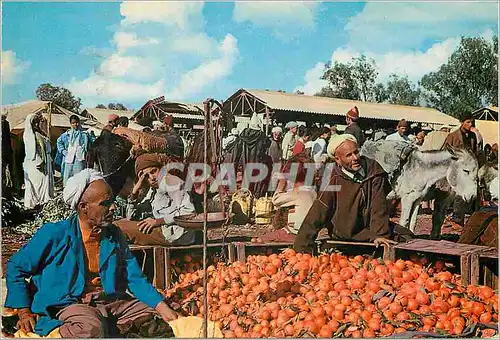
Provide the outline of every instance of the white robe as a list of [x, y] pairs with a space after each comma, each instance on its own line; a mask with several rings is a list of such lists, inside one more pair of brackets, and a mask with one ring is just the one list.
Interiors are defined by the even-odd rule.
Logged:
[[37, 148], [36, 136], [33, 129], [32, 124], [35, 114], [31, 114], [26, 119], [24, 126], [24, 130], [23, 139], [25, 147], [25, 157], [23, 165], [24, 173], [24, 184], [25, 188], [24, 201], [25, 208], [31, 209], [39, 205], [47, 202], [54, 197], [54, 177], [51, 154], [51, 145], [49, 139], [43, 136], [45, 144], [46, 159], [45, 168], [45, 174], [36, 168], [44, 161]]

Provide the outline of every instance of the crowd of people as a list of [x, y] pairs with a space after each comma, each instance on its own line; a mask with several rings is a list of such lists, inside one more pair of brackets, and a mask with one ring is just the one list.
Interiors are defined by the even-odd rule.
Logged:
[[[24, 330], [46, 335], [58, 326], [63, 337], [98, 337], [110, 334], [102, 316], [113, 316], [121, 334], [135, 325], [137, 320], [158, 315], [161, 322], [173, 319], [178, 316], [146, 280], [126, 243], [145, 245], [186, 245], [196, 242], [196, 233], [176, 225], [174, 217], [197, 212], [194, 201], [195, 190], [186, 189], [186, 178], [167, 167], [171, 158], [157, 153], [142, 153], [135, 160], [135, 183], [126, 198], [126, 213], [120, 220], [115, 218], [116, 202], [111, 188], [100, 171], [87, 167], [86, 156], [95, 138], [82, 129], [78, 116], [70, 116], [71, 128], [58, 138], [56, 158], [60, 158], [64, 200], [75, 213], [67, 220], [42, 226], [28, 244], [8, 260], [6, 273], [8, 293], [4, 306], [19, 309], [20, 325]], [[356, 106], [346, 113], [346, 130], [341, 134], [335, 126], [309, 127], [293, 122], [273, 127], [269, 137], [263, 132], [262, 125], [256, 114], [243, 131], [232, 129], [222, 141], [225, 162], [236, 165], [254, 162], [261, 162], [269, 166], [280, 163], [280, 170], [269, 176], [277, 180], [277, 186], [270, 194], [276, 211], [275, 230], [255, 239], [255, 242], [288, 241], [300, 252], [313, 252], [316, 238], [320, 229], [327, 228], [332, 239], [349, 241], [370, 242], [387, 245], [414, 237], [411, 232], [391, 222], [389, 205], [386, 198], [391, 189], [387, 174], [377, 161], [360, 155], [360, 149], [368, 139], [359, 124], [360, 112]], [[40, 115], [29, 115], [25, 121], [24, 203], [27, 208], [38, 207], [54, 197], [54, 167], [50, 140], [40, 128]], [[429, 132], [411, 125], [403, 119], [397, 123], [396, 132], [388, 135], [372, 131], [371, 140], [385, 139], [406, 142], [421, 150], [440, 150], [449, 146], [466, 149], [475, 154], [482, 151], [482, 137], [470, 115], [464, 115], [457, 130], [452, 132], [448, 126]], [[185, 150], [174, 130], [172, 117], [168, 115], [162, 123], [156, 123], [145, 131], [166, 138], [182, 156]], [[102, 133], [112, 133], [117, 128], [128, 126], [128, 119], [112, 115]], [[249, 188], [252, 193], [270, 193], [266, 181], [260, 181]], [[285, 176], [294, 165], [298, 165], [295, 179]], [[334, 164], [331, 174], [323, 177], [325, 164]], [[31, 292], [25, 281], [29, 277], [38, 288]], [[497, 188], [490, 187], [493, 201], [498, 200], [498, 181]], [[318, 190], [320, 181], [337, 190]], [[311, 170], [314, 175], [313, 181], [307, 180]]]

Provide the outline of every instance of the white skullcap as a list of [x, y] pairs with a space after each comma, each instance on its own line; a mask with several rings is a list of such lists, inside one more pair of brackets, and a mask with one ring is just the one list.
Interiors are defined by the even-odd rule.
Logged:
[[282, 133], [282, 131], [281, 127], [277, 126], [275, 127], [273, 127], [272, 132], [273, 133], [277, 132]]
[[489, 186], [489, 191], [493, 200], [498, 200], [499, 194], [499, 182], [498, 177], [497, 177], [493, 179]]
[[81, 171], [68, 179], [67, 183], [63, 191], [63, 198], [66, 204], [67, 204], [74, 210], [75, 210], [84, 192], [91, 183], [95, 181], [104, 179], [102, 173], [93, 169], [88, 168]]
[[239, 130], [236, 128], [232, 128], [231, 130], [231, 134], [235, 136], [239, 135]]
[[294, 127], [297, 127], [298, 126], [297, 122], [293, 121], [292, 122], [288, 122], [285, 126], [286, 129], [290, 129]]
[[334, 156], [336, 150], [346, 141], [352, 141], [356, 143], [358, 143], [356, 139], [353, 135], [344, 133], [344, 134], [332, 136], [329, 143], [327, 148], [327, 152], [330, 157]]
[[444, 129], [451, 129], [451, 126], [447, 125], [444, 125], [440, 127], [439, 130]]

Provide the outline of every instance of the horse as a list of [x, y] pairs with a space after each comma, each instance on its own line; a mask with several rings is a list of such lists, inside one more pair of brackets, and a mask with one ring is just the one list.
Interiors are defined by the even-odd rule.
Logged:
[[417, 147], [405, 142], [385, 141], [368, 142], [363, 145], [361, 154], [369, 158], [376, 159], [389, 175], [392, 190], [386, 198], [391, 199], [400, 198], [402, 207], [401, 215], [399, 224], [414, 232], [419, 207], [422, 200], [435, 199], [435, 211], [433, 215], [431, 239], [439, 239], [441, 232], [441, 227], [444, 221], [447, 210], [457, 195], [462, 197], [466, 201], [470, 201], [476, 197], [478, 188], [478, 163], [474, 155], [469, 151], [452, 147], [445, 150], [431, 151], [419, 151]]

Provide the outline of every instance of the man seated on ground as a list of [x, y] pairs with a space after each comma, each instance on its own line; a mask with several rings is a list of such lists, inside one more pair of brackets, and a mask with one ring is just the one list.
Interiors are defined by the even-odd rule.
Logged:
[[390, 239], [392, 232], [389, 225], [389, 215], [386, 197], [390, 190], [390, 186], [387, 179], [387, 175], [379, 164], [374, 160], [360, 156], [355, 137], [349, 134], [332, 136], [327, 149], [328, 154], [335, 160], [329, 185], [338, 187], [339, 191], [327, 190], [319, 193], [318, 197], [307, 214], [295, 239], [294, 249], [299, 252], [312, 251], [318, 232], [325, 227], [329, 227], [330, 236], [335, 240], [365, 242], [373, 242], [378, 245], [394, 243]]
[[[60, 335], [65, 338], [90, 338], [107, 337], [115, 325], [121, 335], [136, 323], [152, 319], [157, 312], [165, 322], [177, 318], [177, 314], [168, 306], [162, 297], [144, 276], [134, 256], [129, 249], [124, 235], [112, 222], [115, 207], [111, 188], [104, 180], [100, 173], [92, 169], [85, 169], [69, 179], [63, 193], [64, 200], [76, 212], [67, 220], [43, 225], [28, 243], [8, 260], [6, 273], [7, 291], [5, 307], [18, 309], [19, 327], [26, 333], [33, 331], [44, 337], [58, 326]], [[34, 295], [25, 280], [29, 278], [34, 286]], [[116, 324], [111, 324], [112, 318]]]
[[[184, 188], [184, 181], [171, 173], [165, 173], [164, 162], [161, 155], [155, 154], [144, 154], [137, 157], [135, 169], [138, 179], [127, 202], [127, 220], [124, 219], [114, 222], [121, 228], [131, 242], [140, 245], [159, 245], [163, 246], [174, 245], [186, 245], [194, 243], [195, 239], [194, 232], [175, 225], [174, 216], [184, 215], [195, 213], [195, 209], [189, 194]], [[139, 200], [140, 190], [145, 187], [150, 187], [143, 200]]]

